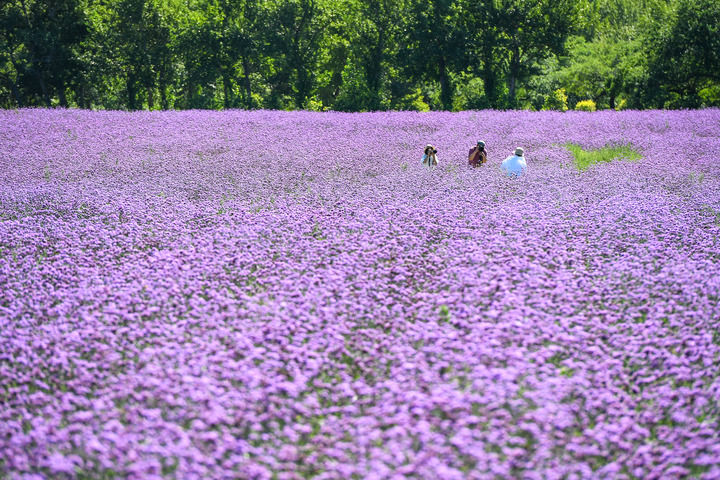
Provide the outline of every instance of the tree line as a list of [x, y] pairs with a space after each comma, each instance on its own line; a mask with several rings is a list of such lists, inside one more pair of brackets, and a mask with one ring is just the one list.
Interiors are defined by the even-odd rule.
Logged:
[[715, 0], [0, 0], [0, 107], [53, 106], [108, 109], [193, 109], [253, 108], [359, 111], [386, 110], [545, 109], [590, 108], [692, 108], [720, 105], [720, 3]]

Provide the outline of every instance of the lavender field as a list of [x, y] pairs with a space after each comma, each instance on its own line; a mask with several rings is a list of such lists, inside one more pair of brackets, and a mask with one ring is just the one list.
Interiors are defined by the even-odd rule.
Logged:
[[[17, 479], [545, 479], [602, 478], [633, 479], [720, 479], [720, 110], [664, 112], [500, 112], [351, 114], [298, 112], [95, 112], [64, 110], [0, 111], [0, 478]], [[572, 142], [588, 149], [631, 144], [643, 158], [599, 164], [579, 172], [565, 144]], [[515, 181], [502, 176], [498, 165], [518, 145], [525, 148], [529, 174]], [[467, 150], [480, 138], [487, 142], [490, 162], [480, 169], [467, 169]], [[419, 164], [424, 144], [437, 145], [440, 167], [430, 172]]]

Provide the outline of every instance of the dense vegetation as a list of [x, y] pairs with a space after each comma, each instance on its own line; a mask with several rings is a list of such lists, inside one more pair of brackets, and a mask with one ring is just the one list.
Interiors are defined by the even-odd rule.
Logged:
[[[678, 111], [524, 112], [378, 112], [361, 114], [269, 111], [96, 112], [70, 109], [0, 110], [0, 480], [184, 480], [207, 479], [280, 480], [651, 480], [720, 480], [720, 178], [718, 171], [720, 109]], [[528, 173], [518, 180], [503, 177], [499, 164], [518, 144], [527, 147]], [[477, 169], [467, 167], [467, 149], [480, 129], [488, 145], [488, 163]], [[440, 164], [430, 172], [419, 162], [423, 144], [430, 141], [439, 148]]]
[[0, 4], [0, 107], [61, 106], [121, 109], [254, 108], [362, 111], [395, 109], [440, 110], [526, 108], [531, 109], [682, 108], [720, 105], [720, 3], [715, 0], [166, 0], [3, 0]]

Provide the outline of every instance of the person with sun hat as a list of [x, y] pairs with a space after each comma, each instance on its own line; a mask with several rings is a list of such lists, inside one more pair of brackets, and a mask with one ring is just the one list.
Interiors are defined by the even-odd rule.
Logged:
[[431, 170], [437, 167], [438, 163], [437, 152], [437, 148], [431, 144], [427, 144], [424, 150], [424, 153], [422, 159], [422, 164]]
[[527, 169], [527, 165], [523, 148], [517, 147], [514, 152], [514, 155], [508, 157], [501, 163], [501, 168], [506, 175], [510, 177], [519, 177], [526, 173]]

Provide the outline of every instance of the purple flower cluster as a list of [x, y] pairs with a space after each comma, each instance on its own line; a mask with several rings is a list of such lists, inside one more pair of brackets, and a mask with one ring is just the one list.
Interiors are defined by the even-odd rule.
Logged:
[[[0, 112], [0, 479], [163, 478], [194, 479], [403, 479], [720, 478], [720, 110], [669, 112], [500, 112], [351, 114], [296, 112], [109, 112], [24, 110]], [[630, 143], [644, 156], [640, 161], [617, 161], [577, 172], [564, 145], [571, 141], [587, 149]], [[498, 164], [519, 145], [525, 147], [529, 174], [516, 180], [504, 178]], [[467, 151], [480, 137], [486, 141], [490, 162], [479, 169], [467, 168]], [[431, 172], [419, 164], [424, 144], [436, 144], [442, 163]]]

